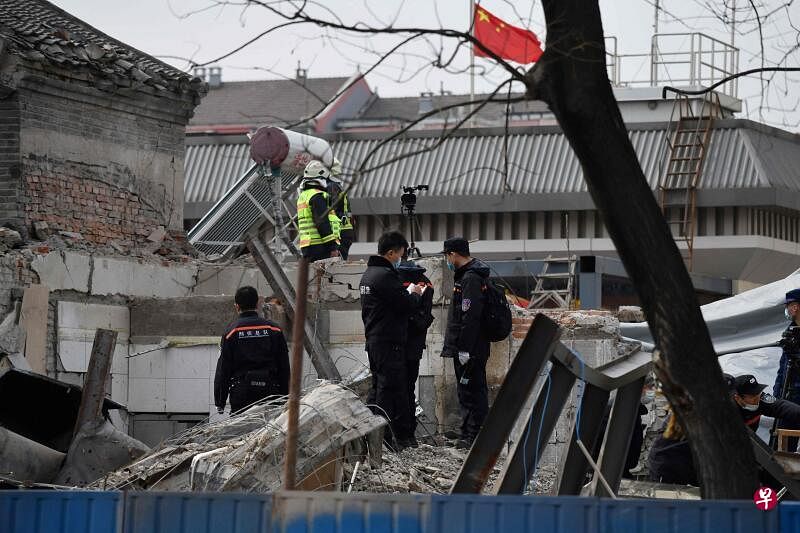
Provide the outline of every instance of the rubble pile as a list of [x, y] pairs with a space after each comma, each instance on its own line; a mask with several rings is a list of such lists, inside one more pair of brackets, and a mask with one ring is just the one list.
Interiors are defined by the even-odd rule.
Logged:
[[[242, 413], [226, 419], [201, 424], [165, 442], [161, 446], [139, 460], [95, 482], [92, 488], [101, 489], [269, 492], [280, 488], [288, 417], [281, 399], [257, 404]], [[311, 476], [316, 469], [323, 466], [347, 445], [385, 426], [384, 419], [371, 413], [355, 394], [340, 385], [322, 382], [301, 397], [298, 428], [297, 477], [301, 480]]]
[[[381, 465], [360, 464], [352, 485], [352, 491], [357, 492], [384, 493], [403, 493], [448, 494], [458, 475], [467, 455], [467, 450], [458, 449], [450, 445], [440, 445], [421, 444], [416, 448], [407, 448], [398, 453], [384, 450]], [[538, 494], [548, 494], [555, 481], [555, 474], [539, 471], [531, 483], [529, 493]], [[497, 463], [493, 469], [484, 488], [484, 493], [491, 493], [501, 471], [501, 464]], [[347, 464], [344, 469], [346, 486], [350, 484], [355, 464]]]

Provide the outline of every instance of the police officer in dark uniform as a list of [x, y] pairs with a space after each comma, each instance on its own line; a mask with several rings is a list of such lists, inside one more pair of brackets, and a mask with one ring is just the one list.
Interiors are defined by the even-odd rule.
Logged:
[[226, 402], [230, 394], [231, 413], [235, 413], [255, 402], [273, 395], [283, 396], [288, 395], [290, 369], [287, 344], [281, 329], [276, 323], [258, 316], [257, 309], [259, 297], [255, 287], [245, 286], [238, 289], [234, 299], [239, 318], [227, 328], [221, 340], [221, 350], [217, 364], [214, 385], [214, 398], [218, 413], [223, 413]]
[[456, 446], [465, 448], [469, 447], [479, 431], [488, 412], [488, 389], [485, 370], [490, 351], [490, 343], [484, 331], [483, 319], [483, 310], [485, 301], [486, 281], [490, 272], [488, 266], [470, 256], [469, 243], [465, 238], [458, 237], [445, 240], [443, 252], [448, 268], [454, 272], [454, 286], [445, 334], [442, 357], [453, 357], [456, 378], [458, 399], [462, 414], [461, 437]]
[[762, 415], [781, 419], [787, 428], [796, 429], [800, 428], [800, 406], [792, 402], [776, 398], [772, 395], [762, 392], [767, 385], [759, 384], [753, 375], [742, 375], [734, 378], [733, 398], [739, 408], [739, 412], [745, 424], [753, 431], [757, 431]]
[[400, 436], [400, 445], [415, 447], [418, 445], [415, 435], [417, 423], [416, 412], [415, 386], [418, 378], [420, 362], [426, 345], [427, 331], [433, 321], [432, 311], [434, 290], [429, 278], [425, 276], [426, 269], [411, 261], [403, 261], [398, 269], [405, 288], [413, 284], [426, 288], [421, 298], [421, 304], [409, 315], [407, 340], [405, 346], [406, 379], [408, 398], [408, 414], [410, 422], [409, 434]]
[[[800, 367], [791, 368], [795, 365], [800, 365], [800, 339], [797, 335], [800, 331], [796, 329], [800, 321], [800, 289], [795, 289], [786, 293], [784, 302], [785, 308], [785, 315], [790, 323], [783, 335], [781, 343], [783, 349], [775, 382], [773, 388], [773, 395], [777, 398], [788, 400], [800, 405]], [[790, 449], [797, 448], [798, 439], [790, 439]], [[781, 420], [777, 427], [785, 427]]]
[[[800, 346], [796, 343], [783, 342], [783, 352], [781, 357], [778, 371], [773, 389], [773, 395], [778, 398], [786, 399], [800, 404], [800, 371], [794, 373], [794, 380], [786, 384], [788, 390], [784, 390], [784, 382], [786, 381], [789, 364], [791, 360], [800, 357]], [[797, 327], [800, 320], [800, 289], [795, 289], [786, 293], [785, 298], [785, 317], [791, 321], [783, 338], [789, 337], [793, 327]]]
[[405, 446], [399, 441], [411, 432], [411, 422], [409, 418], [405, 353], [409, 315], [419, 306], [424, 289], [416, 284], [404, 287], [397, 269], [408, 248], [408, 242], [400, 232], [393, 231], [382, 234], [378, 242], [378, 254], [369, 258], [367, 268], [360, 281], [359, 287], [368, 358], [373, 380], [367, 401], [375, 413], [387, 417], [391, 430], [385, 434], [384, 440], [389, 447], [399, 451]]

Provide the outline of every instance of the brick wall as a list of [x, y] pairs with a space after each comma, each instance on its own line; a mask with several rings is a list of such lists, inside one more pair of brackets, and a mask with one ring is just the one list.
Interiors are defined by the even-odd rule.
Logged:
[[[29, 229], [35, 221], [45, 221], [52, 229], [81, 233], [87, 241], [100, 244], [113, 240], [128, 245], [144, 244], [146, 237], [157, 225], [182, 230], [184, 131], [187, 110], [166, 99], [144, 94], [111, 95], [92, 89], [42, 76], [39, 72], [19, 84], [14, 96], [17, 101], [16, 122], [9, 120], [12, 128], [17, 127], [18, 141], [16, 214], [10, 203], [7, 215], [18, 217]], [[10, 189], [16, 183], [3, 162], [0, 166], [10, 178], [5, 188], [0, 173], [0, 203], [5, 189]], [[4, 136], [0, 128], [0, 142]]]
[[0, 219], [19, 219], [18, 204], [18, 195], [20, 166], [19, 147], [19, 128], [20, 118], [18, 97], [15, 93], [8, 97], [0, 100]]
[[162, 213], [135, 193], [106, 182], [108, 176], [89, 166], [76, 163], [56, 162], [28, 157], [23, 162], [23, 182], [21, 202], [24, 210], [23, 219], [29, 227], [34, 221], [45, 221], [51, 229], [80, 233], [88, 241], [103, 244], [113, 240], [125, 246], [132, 246], [143, 241], [156, 226], [166, 224]]

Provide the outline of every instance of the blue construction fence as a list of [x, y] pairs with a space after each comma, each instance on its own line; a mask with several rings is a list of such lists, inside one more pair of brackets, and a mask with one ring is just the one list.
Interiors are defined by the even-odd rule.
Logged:
[[619, 500], [573, 497], [488, 496], [464, 495], [440, 496], [286, 492], [270, 494], [53, 491], [0, 491], [0, 533], [457, 533], [505, 533], [509, 532], [564, 533], [568, 532], [609, 533], [623, 532], [670, 533], [719, 532], [737, 531], [749, 533], [800, 533], [800, 502], [784, 502], [772, 511], [758, 510], [751, 501]]

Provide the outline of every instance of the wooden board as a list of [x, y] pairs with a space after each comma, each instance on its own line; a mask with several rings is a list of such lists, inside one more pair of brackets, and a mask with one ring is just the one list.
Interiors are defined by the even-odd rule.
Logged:
[[49, 290], [47, 286], [34, 284], [24, 290], [20, 321], [20, 326], [25, 332], [25, 345], [24, 354], [33, 371], [41, 374], [46, 375], [46, 350], [48, 315]]

